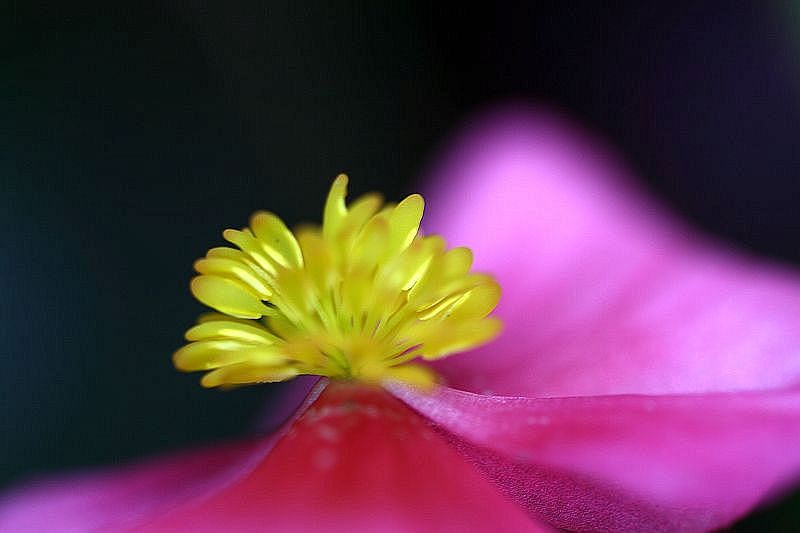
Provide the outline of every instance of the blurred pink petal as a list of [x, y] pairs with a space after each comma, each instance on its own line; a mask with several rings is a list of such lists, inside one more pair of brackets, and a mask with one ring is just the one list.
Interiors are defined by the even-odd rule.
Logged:
[[132, 527], [148, 517], [161, 513], [187, 500], [206, 497], [248, 471], [269, 451], [271, 439], [261, 438], [163, 457], [111, 470], [37, 481], [0, 496], [0, 531], [18, 532], [37, 531], [81, 532], [92, 531], [119, 531]]
[[471, 529], [514, 532], [546, 530], [506, 497], [442, 437], [436, 434], [421, 417], [381, 389], [344, 386], [327, 388], [271, 449], [268, 442], [255, 443], [260, 451], [254, 458], [252, 443], [157, 462], [78, 480], [65, 478], [54, 488], [22, 492], [0, 507], [0, 531], [113, 531], [128, 530], [159, 531], [450, 531]]
[[434, 531], [471, 529], [514, 532], [540, 530], [525, 513], [506, 499], [473, 467], [464, 461], [444, 439], [433, 432], [422, 418], [380, 389], [333, 385], [329, 386], [264, 460], [246, 476], [208, 499], [194, 503], [145, 525], [148, 531], [217, 531], [221, 530], [252, 531], [267, 527], [281, 531], [313, 530], [318, 531]]
[[496, 275], [504, 291], [497, 313], [507, 325], [500, 339], [469, 354], [442, 360], [437, 366], [455, 388], [506, 395], [549, 396], [637, 393], [657, 394], [761, 389], [788, 385], [800, 379], [800, 276], [723, 249], [675, 221], [632, 185], [614, 155], [552, 114], [508, 107], [473, 123], [431, 172], [425, 228], [444, 235], [452, 245], [468, 245], [474, 250], [476, 267]]
[[[435, 395], [418, 394], [408, 389], [395, 388], [395, 394], [465, 445], [461, 450], [510, 493], [522, 505], [562, 528], [581, 529], [641, 529], [630, 525], [650, 523], [653, 529], [706, 530], [722, 526], [753, 508], [768, 493], [785, 487], [800, 475], [800, 425], [800, 389], [738, 393], [651, 396], [629, 395], [559, 398], [521, 398], [485, 396], [443, 388]], [[545, 478], [558, 473], [575, 475], [582, 482], [565, 487], [562, 480]], [[565, 516], [562, 505], [575, 507]], [[598, 509], [597, 498], [607, 500]]]

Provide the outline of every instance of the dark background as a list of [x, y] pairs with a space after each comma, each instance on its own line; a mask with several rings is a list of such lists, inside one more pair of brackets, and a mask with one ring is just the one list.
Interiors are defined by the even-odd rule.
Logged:
[[[222, 228], [243, 225], [252, 211], [267, 206], [291, 223], [317, 219], [330, 181], [340, 170], [350, 173], [354, 194], [377, 188], [393, 199], [410, 191], [425, 162], [471, 112], [510, 98], [548, 104], [566, 113], [615, 145], [655, 194], [705, 230], [766, 255], [800, 264], [800, 8], [797, 2], [617, 2], [499, 3], [472, 8], [463, 5], [431, 7], [428, 2], [307, 4], [250, 2], [220, 3], [183, 2], [53, 6], [20, 1], [0, 3], [0, 99], [0, 319], [0, 487], [34, 473], [101, 464], [242, 434], [280, 387], [253, 387], [225, 393], [200, 389], [197, 375], [176, 374], [169, 359], [201, 308], [187, 290], [193, 260], [221, 241]], [[800, 496], [738, 525], [740, 530], [798, 524]]]

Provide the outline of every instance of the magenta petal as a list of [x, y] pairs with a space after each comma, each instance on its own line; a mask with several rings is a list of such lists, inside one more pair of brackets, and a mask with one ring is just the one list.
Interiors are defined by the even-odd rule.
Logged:
[[[283, 430], [269, 436], [173, 454], [113, 469], [37, 480], [0, 495], [0, 531], [76, 531], [121, 531], [133, 528], [190, 501], [202, 500], [218, 492], [247, 474], [262, 460], [282, 434]], [[292, 423], [319, 395], [325, 383], [314, 386], [314, 380], [303, 380], [285, 392], [282, 403], [294, 406], [296, 410], [287, 425]], [[277, 405], [277, 410], [285, 419], [286, 405]], [[305, 401], [301, 400], [300, 394], [306, 394]], [[278, 422], [274, 416], [268, 423]]]
[[267, 438], [172, 455], [117, 469], [35, 482], [0, 497], [0, 531], [47, 531], [70, 532], [99, 531], [123, 531], [188, 500], [206, 497], [245, 473], [263, 456], [271, 444]]
[[422, 418], [381, 389], [346, 386], [330, 386], [276, 445], [267, 457], [245, 477], [209, 498], [193, 503], [146, 524], [144, 528], [149, 531], [355, 531], [533, 531], [542, 529], [534, 520], [507, 499], [441, 437], [433, 432]]
[[428, 425], [424, 419], [381, 389], [342, 386], [326, 388], [307, 410], [274, 441], [264, 439], [160, 459], [108, 472], [42, 483], [6, 496], [0, 504], [0, 531], [254, 531], [452, 531], [471, 530], [520, 532], [547, 530], [516, 505]]
[[507, 325], [500, 339], [471, 353], [443, 360], [436, 365], [452, 386], [473, 391], [510, 395], [539, 396], [633, 393], [676, 393], [743, 390], [784, 386], [800, 378], [800, 279], [796, 274], [761, 264], [716, 247], [679, 225], [631, 185], [613, 154], [551, 114], [510, 107], [477, 121], [455, 143], [432, 173], [432, 188], [428, 191], [427, 230], [443, 234], [451, 244], [473, 247], [476, 267], [496, 275], [504, 291], [497, 313]]
[[662, 396], [624, 395], [615, 396], [535, 399], [485, 396], [442, 388], [432, 396], [397, 387], [394, 393], [453, 437], [454, 444], [465, 443], [461, 450], [526, 507], [561, 527], [583, 529], [628, 529], [637, 523], [651, 525], [644, 529], [702, 530], [724, 526], [799, 477], [800, 463], [800, 389], [778, 391]]

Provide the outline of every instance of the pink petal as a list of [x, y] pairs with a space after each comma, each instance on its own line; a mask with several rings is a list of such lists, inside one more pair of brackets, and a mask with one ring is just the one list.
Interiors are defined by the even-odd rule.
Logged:
[[55, 479], [40, 480], [0, 497], [0, 531], [56, 531], [60, 532], [121, 531], [187, 500], [204, 497], [226, 485], [252, 467], [269, 448], [269, 439], [258, 439], [164, 457], [110, 471], [103, 471]]
[[0, 503], [0, 531], [238, 531], [439, 531], [448, 530], [537, 531], [545, 529], [512, 502], [414, 412], [382, 390], [341, 386], [327, 388], [304, 414], [288, 426], [277, 442], [261, 439], [156, 460], [118, 470], [47, 482], [8, 495]]
[[209, 498], [190, 505], [146, 524], [147, 531], [251, 531], [268, 529], [278, 531], [453, 531], [458, 530], [525, 531], [541, 529], [528, 515], [509, 501], [443, 439], [432, 431], [422, 418], [380, 389], [345, 386], [329, 387], [260, 464], [245, 477]]
[[449, 434], [453, 443], [525, 508], [563, 528], [586, 530], [704, 530], [724, 526], [800, 477], [800, 390], [661, 396], [628, 395], [576, 398], [529, 398], [489, 397], [443, 388], [434, 395], [426, 395], [396, 386], [394, 393]]
[[[285, 429], [270, 436], [195, 450], [149, 460], [116, 469], [35, 481], [5, 494], [0, 494], [0, 531], [47, 531], [70, 532], [127, 530], [188, 501], [202, 500], [219, 491], [249, 473], [264, 457], [283, 433]], [[276, 411], [286, 419], [286, 404], [294, 405], [296, 411], [285, 425], [290, 426], [319, 395], [325, 383], [310, 389], [316, 380], [298, 380], [295, 387], [284, 390]], [[275, 416], [262, 422], [269, 424], [278, 422]], [[305, 401], [298, 396], [298, 391], [306, 393]]]
[[452, 245], [469, 245], [475, 252], [476, 268], [496, 274], [504, 291], [497, 313], [507, 324], [498, 341], [465, 355], [446, 359], [437, 364], [451, 385], [468, 390], [511, 395], [544, 396], [632, 393], [674, 393], [745, 390], [784, 386], [800, 378], [800, 279], [796, 274], [725, 251], [674, 221], [632, 185], [614, 155], [552, 114], [520, 108], [507, 108], [475, 122], [456, 142], [432, 173], [434, 183], [427, 195], [426, 228], [444, 235]]

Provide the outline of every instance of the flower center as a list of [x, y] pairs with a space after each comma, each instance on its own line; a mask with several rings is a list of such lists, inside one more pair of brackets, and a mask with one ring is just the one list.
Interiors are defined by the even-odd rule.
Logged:
[[339, 379], [378, 383], [388, 378], [424, 387], [434, 384], [436, 376], [429, 366], [414, 360], [433, 360], [485, 343], [500, 331], [500, 321], [487, 317], [499, 301], [500, 289], [493, 277], [470, 272], [473, 256], [468, 248], [447, 249], [441, 236], [421, 236], [418, 231], [425, 203], [420, 195], [411, 195], [396, 205], [384, 205], [377, 194], [364, 195], [346, 206], [347, 177], [340, 174], [332, 184], [324, 209], [322, 228], [307, 226], [292, 233], [275, 214], [260, 211], [252, 216], [248, 229], [224, 231], [224, 238], [239, 248], [217, 247], [194, 264], [199, 275], [190, 282], [195, 298], [219, 312], [201, 316], [197, 325], [188, 330], [185, 338], [191, 342], [173, 354], [175, 366], [183, 371], [210, 370], [201, 380], [206, 387], [282, 381], [304, 373]]

